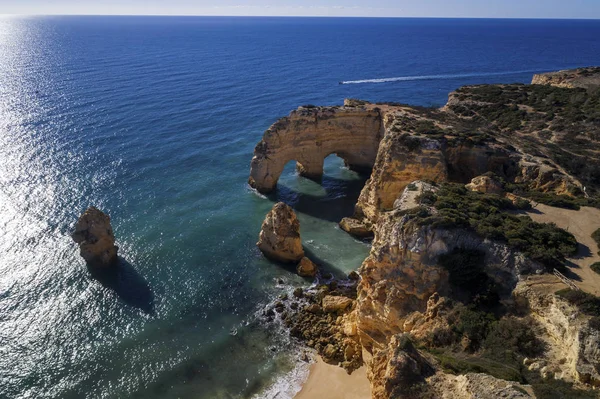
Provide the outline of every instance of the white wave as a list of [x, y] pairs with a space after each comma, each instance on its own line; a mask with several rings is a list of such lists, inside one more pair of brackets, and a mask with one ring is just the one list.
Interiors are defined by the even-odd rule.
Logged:
[[382, 83], [402, 81], [432, 80], [442, 80], [460, 78], [483, 77], [496, 76], [520, 74], [521, 73], [540, 73], [540, 70], [520, 70], [516, 71], [506, 71], [500, 72], [478, 73], [452, 74], [427, 75], [413, 76], [408, 76], [385, 78], [369, 79], [345, 81], [341, 81], [340, 84], [352, 84], [375, 83]]
[[305, 362], [298, 362], [293, 370], [279, 377], [274, 384], [261, 393], [254, 396], [253, 399], [293, 399], [300, 390], [308, 378], [310, 370], [310, 363]]

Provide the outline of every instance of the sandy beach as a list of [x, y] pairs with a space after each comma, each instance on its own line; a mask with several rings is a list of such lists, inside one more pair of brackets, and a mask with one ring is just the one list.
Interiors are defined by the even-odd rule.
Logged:
[[327, 364], [322, 361], [320, 357], [311, 367], [309, 377], [303, 386], [302, 390], [295, 396], [295, 399], [370, 399], [370, 385], [366, 375], [366, 370], [364, 366], [348, 375], [345, 370], [340, 367]]

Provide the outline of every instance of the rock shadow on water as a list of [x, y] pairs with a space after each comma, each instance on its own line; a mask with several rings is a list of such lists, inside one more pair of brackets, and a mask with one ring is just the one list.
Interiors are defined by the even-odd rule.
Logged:
[[87, 268], [93, 278], [99, 282], [103, 286], [114, 291], [123, 302], [142, 311], [147, 314], [154, 314], [155, 310], [154, 295], [146, 279], [127, 261], [123, 258], [119, 256], [116, 264], [112, 267], [103, 268], [93, 267], [88, 264]]
[[300, 192], [286, 186], [279, 184], [274, 191], [266, 196], [273, 202], [283, 202], [291, 206], [294, 210], [326, 221], [338, 223], [343, 218], [352, 215], [360, 194], [368, 177], [362, 175], [360, 179], [352, 180], [345, 180], [324, 175], [323, 177], [319, 179], [321, 184], [326, 191], [326, 195], [322, 196]]
[[320, 276], [323, 277], [330, 275], [335, 278], [340, 279], [345, 279], [347, 276], [345, 272], [337, 268], [331, 263], [321, 258], [313, 251], [305, 247], [304, 246], [305, 255], [317, 265], [319, 270]]

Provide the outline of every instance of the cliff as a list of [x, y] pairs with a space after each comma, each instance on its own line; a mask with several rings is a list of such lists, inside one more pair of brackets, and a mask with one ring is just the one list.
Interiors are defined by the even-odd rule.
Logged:
[[[598, 322], [566, 303], [553, 292], [528, 284], [534, 276], [546, 276], [557, 267], [567, 273], [566, 258], [575, 254], [578, 245], [573, 235], [555, 226], [537, 223], [518, 213], [532, 206], [526, 199], [572, 208], [600, 205], [600, 93], [592, 84], [600, 75], [600, 68], [571, 71], [569, 77], [535, 76], [533, 84], [467, 86], [450, 93], [447, 104], [438, 110], [392, 103], [373, 104], [349, 99], [340, 107], [301, 107], [269, 128], [255, 149], [249, 184], [264, 193], [274, 189], [285, 162], [296, 160], [301, 173], [315, 178], [322, 174], [322, 159], [333, 152], [341, 156], [349, 167], [371, 171], [351, 218], [345, 218], [339, 226], [358, 237], [374, 236], [371, 252], [360, 268], [356, 296], [345, 293], [352, 301], [337, 318], [327, 316], [332, 328], [324, 327], [315, 314], [324, 314], [321, 295], [307, 307], [296, 306], [304, 327], [293, 330], [298, 338], [309, 336], [309, 345], [350, 370], [357, 366], [356, 345], [361, 345], [374, 398], [445, 397], [451, 398], [500, 397], [589, 397], [590, 387], [597, 384], [600, 367]], [[315, 321], [322, 325], [318, 331], [309, 330]], [[348, 347], [351, 358], [341, 355]]]
[[583, 88], [587, 89], [600, 87], [600, 68], [596, 67], [589, 67], [587, 68], [581, 68], [573, 70], [564, 70], [556, 72], [543, 73], [534, 75], [532, 80], [532, 84], [545, 85], [549, 85], [566, 88]]
[[349, 168], [359, 170], [367, 170], [373, 167], [382, 135], [380, 114], [374, 105], [358, 106], [349, 103], [342, 107], [321, 107], [305, 106], [299, 108], [275, 123], [265, 132], [261, 141], [257, 144], [251, 164], [249, 184], [261, 192], [266, 193], [274, 189], [285, 165], [291, 160], [296, 161], [297, 167], [301, 175], [312, 178], [322, 177], [324, 159], [331, 154], [335, 153], [344, 160]]

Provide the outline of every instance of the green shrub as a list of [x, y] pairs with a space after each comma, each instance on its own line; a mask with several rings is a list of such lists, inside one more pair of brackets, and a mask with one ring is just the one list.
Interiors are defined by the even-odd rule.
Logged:
[[534, 330], [532, 328], [533, 320], [527, 318], [523, 320], [512, 317], [505, 317], [496, 322], [491, 326], [490, 331], [483, 344], [484, 352], [485, 356], [501, 361], [515, 360], [515, 354], [530, 357], [536, 357], [542, 354], [545, 349], [544, 343], [536, 337]]
[[487, 335], [492, 324], [495, 320], [494, 316], [489, 313], [477, 310], [471, 307], [464, 307], [459, 310], [458, 320], [454, 328], [455, 332], [462, 336], [463, 335], [467, 337], [471, 342], [470, 347], [473, 350], [478, 349], [481, 344]]
[[577, 242], [574, 236], [552, 224], [539, 223], [532, 221], [530, 217], [511, 215], [505, 211], [517, 209], [510, 200], [496, 195], [484, 194], [467, 190], [463, 185], [447, 183], [442, 185], [437, 193], [424, 193], [421, 197], [422, 204], [428, 204], [432, 202], [438, 213], [418, 218], [419, 224], [447, 228], [465, 228], [473, 230], [479, 235], [486, 238], [502, 241], [521, 251], [531, 259], [546, 265], [549, 270], [556, 268], [563, 269], [566, 257], [574, 255], [577, 250]]
[[595, 262], [590, 266], [593, 271], [599, 274], [600, 274], [600, 262]]

